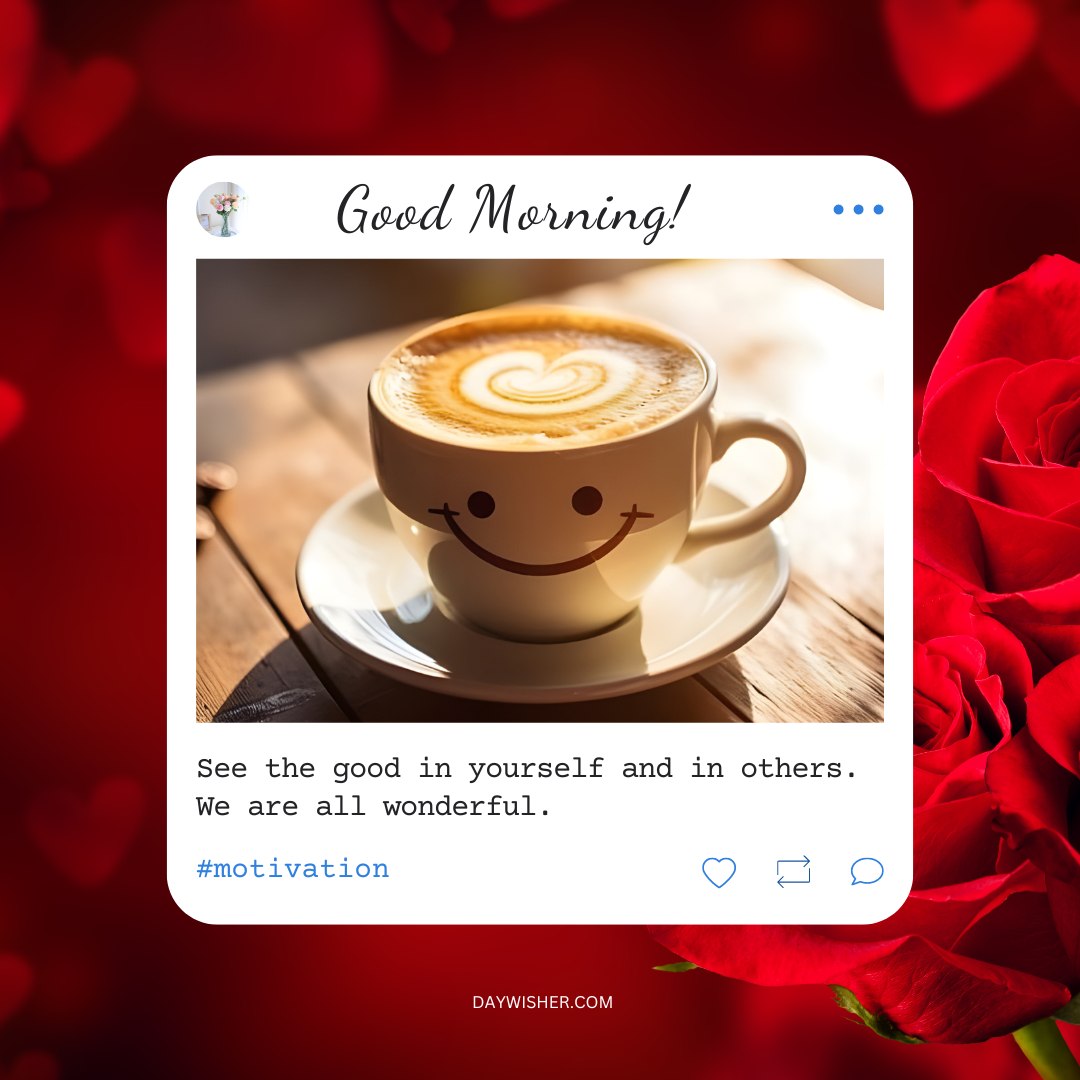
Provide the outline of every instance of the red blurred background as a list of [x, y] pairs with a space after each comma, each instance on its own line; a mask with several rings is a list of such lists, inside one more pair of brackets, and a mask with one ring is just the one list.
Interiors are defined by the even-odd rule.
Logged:
[[[1080, 5], [1073, 0], [895, 0], [873, 3], [758, 0], [693, 6], [608, 0], [148, 0], [90, 5], [0, 0], [0, 497], [0, 649], [6, 734], [0, 768], [0, 1077], [380, 1075], [653, 1075], [742, 1077], [1031, 1075], [1010, 1039], [967, 1048], [891, 1044], [849, 1021], [822, 988], [765, 991], [702, 973], [658, 974], [651, 967], [672, 959], [639, 928], [222, 928], [198, 925], [174, 907], [165, 887], [164, 758], [164, 196], [172, 177], [189, 160], [211, 153], [868, 153], [889, 159], [909, 177], [916, 204], [915, 369], [922, 381], [961, 310], [980, 289], [1017, 273], [1045, 251], [1080, 256]], [[613, 993], [612, 1012], [504, 1012], [472, 1010], [473, 993]]]

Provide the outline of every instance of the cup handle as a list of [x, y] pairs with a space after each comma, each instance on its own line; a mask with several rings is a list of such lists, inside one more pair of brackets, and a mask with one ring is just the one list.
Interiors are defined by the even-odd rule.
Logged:
[[693, 522], [687, 538], [697, 546], [703, 543], [716, 543], [745, 537], [766, 526], [790, 507], [802, 488], [806, 470], [805, 453], [800, 439], [792, 427], [783, 420], [752, 416], [715, 419], [712, 438], [714, 463], [720, 460], [733, 444], [743, 439], [754, 438], [770, 442], [781, 450], [786, 460], [785, 476], [772, 494], [759, 504], [728, 514]]

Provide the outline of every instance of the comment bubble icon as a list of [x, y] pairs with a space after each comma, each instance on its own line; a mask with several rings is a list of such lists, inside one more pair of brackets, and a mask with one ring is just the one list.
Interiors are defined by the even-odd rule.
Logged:
[[877, 883], [884, 875], [884, 866], [879, 860], [869, 857], [863, 857], [854, 861], [850, 868], [852, 880], [850, 884], [855, 885], [862, 884], [867, 885]]

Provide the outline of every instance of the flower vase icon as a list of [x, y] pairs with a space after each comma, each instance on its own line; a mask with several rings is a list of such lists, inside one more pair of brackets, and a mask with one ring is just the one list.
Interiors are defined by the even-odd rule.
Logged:
[[242, 195], [226, 193], [216, 193], [210, 196], [210, 207], [221, 217], [220, 237], [228, 237], [234, 235], [229, 225], [229, 217], [237, 211]]

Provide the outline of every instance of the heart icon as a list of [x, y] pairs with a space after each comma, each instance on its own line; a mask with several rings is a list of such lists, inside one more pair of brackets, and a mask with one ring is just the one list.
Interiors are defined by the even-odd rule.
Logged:
[[974, 4], [955, 0], [885, 0], [884, 19], [899, 74], [915, 104], [928, 111], [947, 111], [969, 103], [1002, 79], [1024, 59], [1035, 42], [1038, 26], [1037, 11], [1025, 0], [978, 0]]
[[32, 802], [27, 815], [28, 830], [38, 846], [54, 866], [78, 884], [86, 886], [99, 885], [111, 875], [124, 857], [138, 829], [145, 802], [141, 786], [133, 779], [113, 778], [101, 782], [86, 801], [68, 790], [56, 789], [43, 792]]
[[723, 888], [733, 877], [736, 871], [736, 862], [729, 857], [718, 858], [710, 857], [705, 859], [702, 865], [702, 871], [707, 880], [718, 889]]

